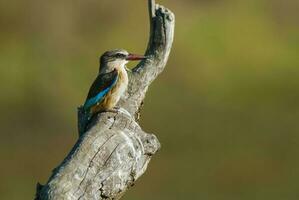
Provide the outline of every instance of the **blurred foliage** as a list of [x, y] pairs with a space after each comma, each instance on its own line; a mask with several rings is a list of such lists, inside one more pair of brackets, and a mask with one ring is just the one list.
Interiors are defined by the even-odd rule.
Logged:
[[[175, 12], [177, 21], [174, 47], [167, 68], [150, 89], [147, 96], [141, 122], [145, 130], [156, 133], [162, 144], [162, 149], [153, 159], [146, 174], [139, 180], [135, 187], [128, 192], [123, 199], [140, 200], [161, 199], [256, 200], [296, 200], [299, 195], [298, 185], [299, 175], [299, 122], [299, 0], [190, 0], [180, 1], [160, 0], [159, 3], [165, 5]], [[148, 35], [147, 5], [145, 1], [131, 0], [118, 1], [104, 0], [98, 1], [94, 0], [36, 1], [0, 0], [0, 86], [1, 92], [0, 107], [1, 111], [0, 170], [0, 200], [33, 199], [36, 181], [45, 182], [53, 168], [63, 159], [77, 139], [76, 122], [76, 107], [84, 101], [87, 91], [97, 72], [99, 54], [106, 50], [121, 47], [137, 53], [142, 53], [146, 47]]]

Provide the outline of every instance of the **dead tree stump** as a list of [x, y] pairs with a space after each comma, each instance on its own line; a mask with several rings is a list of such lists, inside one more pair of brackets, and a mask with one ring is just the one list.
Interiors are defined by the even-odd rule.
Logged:
[[163, 70], [169, 57], [174, 35], [174, 28], [175, 18], [173, 13], [162, 6], [155, 4], [155, 0], [148, 0], [150, 21], [150, 36], [148, 46], [145, 55], [151, 58], [144, 60], [138, 64], [129, 75], [130, 82], [127, 91], [120, 101], [121, 112], [117, 113], [102, 113], [94, 118], [86, 131], [82, 133], [81, 127], [83, 127], [82, 112], [81, 108], [78, 109], [78, 124], [80, 136], [73, 148], [61, 164], [53, 170], [52, 174], [47, 183], [43, 186], [38, 183], [36, 194], [36, 200], [85, 200], [119, 199], [130, 186], [144, 173], [151, 158], [161, 146], [155, 135], [146, 133], [141, 128], [138, 123], [140, 109], [146, 94], [148, 88], [151, 83]]

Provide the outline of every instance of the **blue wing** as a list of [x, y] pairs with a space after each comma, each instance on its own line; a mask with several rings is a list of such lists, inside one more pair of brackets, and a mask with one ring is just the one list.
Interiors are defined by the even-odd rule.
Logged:
[[116, 70], [112, 71], [112, 72], [104, 74], [100, 74], [96, 79], [92, 85], [90, 89], [86, 100], [84, 106], [83, 106], [85, 110], [88, 110], [95, 105], [103, 100], [105, 96], [113, 87], [117, 81], [118, 77], [118, 74]]

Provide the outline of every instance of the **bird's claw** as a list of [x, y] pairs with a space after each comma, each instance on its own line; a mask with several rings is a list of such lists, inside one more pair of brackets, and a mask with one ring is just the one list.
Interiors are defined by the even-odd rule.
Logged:
[[112, 109], [119, 110], [121, 108], [118, 106], [116, 106]]
[[118, 114], [119, 112], [120, 107], [115, 107], [112, 109], [106, 110], [106, 112], [110, 112]]

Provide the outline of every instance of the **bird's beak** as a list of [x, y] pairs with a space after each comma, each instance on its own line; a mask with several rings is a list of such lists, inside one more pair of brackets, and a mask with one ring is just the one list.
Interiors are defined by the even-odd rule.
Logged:
[[133, 61], [146, 59], [148, 57], [145, 56], [133, 54], [129, 54], [126, 59], [128, 61]]

